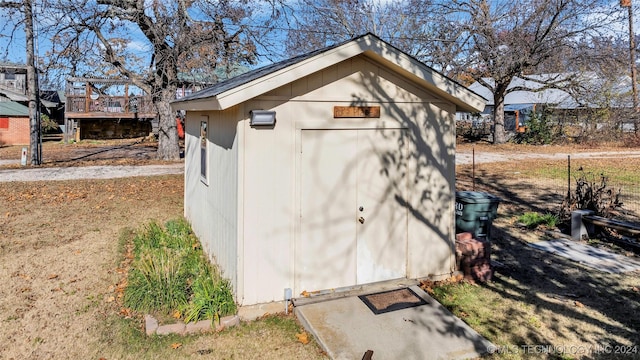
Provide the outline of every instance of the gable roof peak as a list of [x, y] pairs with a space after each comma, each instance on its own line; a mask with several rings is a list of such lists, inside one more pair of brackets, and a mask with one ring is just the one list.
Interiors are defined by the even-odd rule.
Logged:
[[[455, 104], [460, 110], [473, 112], [483, 110], [486, 100], [455, 81], [447, 77], [383, 40], [374, 34], [369, 32], [352, 39], [253, 70], [221, 82], [172, 102], [174, 108], [184, 110], [223, 110], [279, 87], [343, 61], [363, 54], [376, 60], [393, 71], [411, 79], [435, 94]], [[206, 108], [204, 102], [209, 102]]]

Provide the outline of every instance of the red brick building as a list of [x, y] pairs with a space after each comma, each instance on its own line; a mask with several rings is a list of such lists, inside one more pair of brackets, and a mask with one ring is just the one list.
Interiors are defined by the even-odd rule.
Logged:
[[12, 101], [0, 101], [0, 146], [11, 145], [28, 145], [30, 142], [30, 135], [29, 112], [28, 107]]

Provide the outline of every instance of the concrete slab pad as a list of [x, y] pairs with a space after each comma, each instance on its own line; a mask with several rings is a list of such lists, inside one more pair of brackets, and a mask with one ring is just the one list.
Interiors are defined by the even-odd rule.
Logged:
[[361, 359], [367, 350], [373, 350], [373, 359], [464, 359], [478, 357], [494, 348], [492, 344], [451, 313], [417, 286], [410, 286], [415, 293], [428, 302], [424, 305], [376, 315], [356, 296], [352, 296], [298, 306], [294, 310], [301, 322], [310, 333], [314, 335], [320, 345], [332, 359]]
[[574, 261], [607, 273], [617, 273], [640, 270], [640, 262], [631, 258], [587, 245], [581, 244], [571, 240], [562, 238], [548, 241], [542, 241], [529, 244], [532, 247], [560, 256], [570, 259]]

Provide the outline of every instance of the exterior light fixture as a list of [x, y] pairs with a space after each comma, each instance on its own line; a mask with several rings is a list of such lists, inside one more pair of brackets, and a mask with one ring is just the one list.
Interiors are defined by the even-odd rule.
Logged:
[[258, 110], [250, 110], [250, 126], [275, 126], [276, 115], [276, 111]]

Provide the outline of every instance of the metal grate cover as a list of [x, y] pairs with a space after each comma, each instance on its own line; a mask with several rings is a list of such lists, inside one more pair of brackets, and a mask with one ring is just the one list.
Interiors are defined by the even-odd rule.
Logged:
[[414, 291], [408, 288], [399, 289], [359, 296], [360, 300], [364, 302], [375, 315], [423, 305], [428, 304], [425, 300], [417, 295]]

